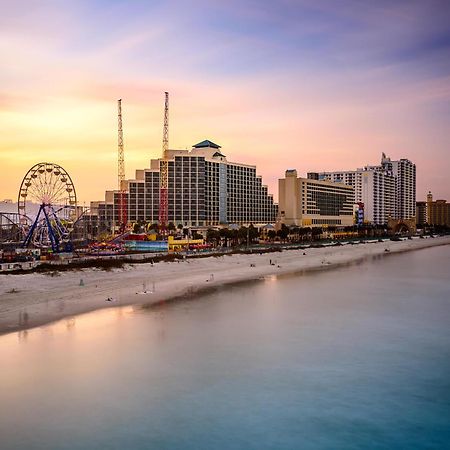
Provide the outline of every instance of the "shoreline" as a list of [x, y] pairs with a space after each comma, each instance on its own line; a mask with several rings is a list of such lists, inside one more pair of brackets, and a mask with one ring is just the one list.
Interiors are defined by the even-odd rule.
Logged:
[[289, 250], [272, 253], [237, 254], [159, 263], [154, 265], [150, 263], [130, 264], [123, 268], [106, 271], [93, 268], [57, 273], [41, 273], [37, 272], [11, 276], [4, 274], [0, 275], [0, 336], [42, 326], [66, 318], [107, 308], [133, 305], [142, 308], [152, 308], [166, 302], [171, 302], [203, 295], [222, 287], [255, 281], [270, 276], [298, 276], [314, 271], [328, 270], [372, 259], [403, 252], [450, 244], [450, 236], [398, 241], [373, 242], [355, 245]]

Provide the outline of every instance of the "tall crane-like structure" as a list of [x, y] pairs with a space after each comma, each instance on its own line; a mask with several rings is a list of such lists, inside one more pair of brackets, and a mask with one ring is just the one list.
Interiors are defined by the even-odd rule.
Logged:
[[164, 125], [163, 128], [163, 135], [162, 158], [160, 161], [160, 187], [159, 192], [160, 196], [159, 207], [159, 223], [161, 230], [166, 230], [168, 219], [168, 165], [167, 154], [168, 150], [169, 116], [168, 118], [169, 110], [169, 93], [165, 91]]
[[125, 176], [124, 153], [123, 131], [122, 126], [122, 111], [121, 104], [122, 100], [120, 98], [118, 101], [118, 179], [119, 201], [119, 212], [118, 216], [119, 220], [120, 230], [124, 232], [127, 222], [127, 207], [125, 187]]

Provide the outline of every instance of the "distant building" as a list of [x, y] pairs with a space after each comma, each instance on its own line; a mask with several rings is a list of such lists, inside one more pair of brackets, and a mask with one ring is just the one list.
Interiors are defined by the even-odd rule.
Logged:
[[372, 167], [367, 167], [354, 171], [342, 172], [333, 172], [321, 173], [318, 177], [322, 180], [327, 180], [338, 183], [342, 183], [354, 187], [354, 204], [364, 203], [364, 222], [376, 224], [386, 224], [389, 216], [395, 217], [395, 211], [396, 187], [395, 179], [392, 174], [380, 170], [376, 170]]
[[416, 213], [415, 209], [416, 205], [416, 165], [409, 160], [403, 158], [397, 161], [393, 161], [383, 153], [381, 163], [382, 168], [388, 173], [392, 173], [396, 180], [396, 201], [395, 218], [400, 219], [407, 219], [415, 217]]
[[342, 183], [354, 187], [354, 203], [364, 203], [364, 221], [375, 224], [386, 224], [389, 217], [400, 219], [407, 219], [415, 217], [416, 195], [416, 167], [411, 161], [404, 159], [393, 161], [383, 153], [380, 166], [368, 166], [354, 170], [347, 171], [325, 172], [319, 173], [319, 179]]
[[426, 224], [431, 225], [450, 226], [450, 204], [445, 200], [439, 200], [433, 201], [433, 197], [430, 191], [427, 196], [426, 209]]
[[[168, 192], [168, 221], [175, 225], [192, 226], [196, 227], [235, 224], [261, 224], [274, 223], [277, 215], [277, 207], [262, 180], [261, 176], [257, 175], [256, 166], [230, 162], [222, 152], [220, 146], [207, 139], [193, 146], [192, 150], [168, 150], [167, 154], [169, 179]], [[129, 222], [143, 221], [157, 223], [159, 215], [160, 159], [155, 159], [150, 161], [150, 168], [137, 170], [135, 179], [126, 180], [126, 198]], [[98, 216], [99, 231], [113, 229], [119, 225], [119, 191], [105, 191], [105, 201], [92, 202], [91, 208]]]
[[305, 227], [350, 226], [354, 224], [354, 211], [353, 207], [354, 199], [354, 191], [353, 187], [340, 183], [336, 183], [329, 181], [320, 181], [313, 178], [298, 178], [296, 170], [287, 170], [283, 179], [279, 179], [279, 209], [281, 221], [287, 225], [293, 225]]
[[420, 202], [416, 202], [416, 225], [425, 225], [427, 222], [427, 202], [423, 201], [418, 201]]

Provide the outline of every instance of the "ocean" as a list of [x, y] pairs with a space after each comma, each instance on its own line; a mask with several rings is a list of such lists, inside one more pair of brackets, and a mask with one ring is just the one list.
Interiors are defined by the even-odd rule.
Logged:
[[336, 269], [281, 277], [268, 277], [259, 281], [221, 288], [208, 294], [143, 309], [128, 307], [105, 310], [70, 318], [41, 328], [0, 336], [0, 449], [210, 449], [450, 449], [450, 245], [381, 257]]

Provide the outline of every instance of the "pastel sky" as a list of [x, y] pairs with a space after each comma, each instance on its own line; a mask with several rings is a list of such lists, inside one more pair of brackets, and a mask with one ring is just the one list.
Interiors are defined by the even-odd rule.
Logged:
[[149, 159], [159, 157], [161, 150], [164, 91], [170, 91], [170, 148], [188, 148], [206, 138], [219, 144], [229, 160], [254, 164], [275, 197], [277, 181], [288, 167], [300, 172], [351, 169], [379, 162], [382, 151], [394, 158], [409, 158], [418, 165], [417, 197], [422, 200], [430, 189], [436, 197], [450, 199], [450, 1], [406, 1], [314, 0], [234, 1], [116, 1], [112, 0], [64, 1], [2, 1], [0, 19], [0, 198], [16, 198], [22, 177], [33, 164], [44, 160], [61, 164], [73, 177], [80, 203], [104, 198], [104, 189], [115, 189], [117, 182], [117, 98], [123, 99], [126, 170], [127, 178], [134, 178], [134, 170], [149, 167]]

